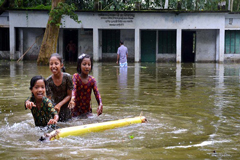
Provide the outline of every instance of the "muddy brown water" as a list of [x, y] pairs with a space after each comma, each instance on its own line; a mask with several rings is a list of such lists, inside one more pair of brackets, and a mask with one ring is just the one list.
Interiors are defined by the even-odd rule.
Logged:
[[[206, 63], [186, 64], [164, 63], [130, 63], [128, 68], [120, 68], [114, 63], [95, 63], [91, 74], [96, 78], [104, 106], [103, 115], [97, 117], [96, 112], [97, 104], [93, 95], [92, 101], [94, 117], [87, 119], [73, 119], [66, 123], [58, 123], [59, 127], [75, 126], [85, 124], [102, 122], [138, 116], [142, 112], [147, 119], [149, 123], [140, 124], [88, 134], [80, 136], [73, 136], [46, 143], [37, 142], [38, 140], [46, 131], [35, 127], [33, 119], [29, 110], [25, 110], [23, 105], [25, 99], [31, 95], [29, 88], [29, 83], [32, 76], [37, 75], [43, 75], [46, 79], [51, 73], [47, 66], [37, 66], [35, 62], [16, 62], [0, 61], [0, 158], [3, 159], [181, 159], [237, 159], [240, 157], [239, 148], [240, 113], [239, 100], [239, 84], [240, 64], [224, 64]], [[76, 73], [76, 64], [66, 64], [66, 71], [71, 74]]]

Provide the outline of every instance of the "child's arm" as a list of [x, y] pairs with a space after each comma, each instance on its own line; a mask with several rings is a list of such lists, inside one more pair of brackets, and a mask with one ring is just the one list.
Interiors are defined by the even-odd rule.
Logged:
[[97, 101], [99, 106], [98, 106], [97, 110], [97, 114], [98, 116], [102, 114], [103, 108], [101, 97], [101, 96], [98, 90], [97, 84], [95, 79], [93, 77], [93, 80], [94, 84], [93, 89], [95, 96], [95, 97]]
[[98, 116], [102, 114], [103, 108], [103, 107], [102, 103], [100, 103], [97, 110], [97, 114]]
[[59, 113], [61, 108], [65, 103], [69, 102], [70, 98], [71, 100], [72, 91], [71, 90], [67, 90], [67, 96], [61, 101], [57, 104], [56, 104], [54, 108], [55, 108], [55, 110]]
[[32, 107], [36, 107], [36, 106], [33, 102], [28, 99], [25, 101], [25, 109], [30, 109], [31, 111]]
[[74, 108], [75, 104], [75, 96], [72, 96], [68, 106], [69, 110], [70, 109]]
[[56, 115], [55, 114], [54, 119], [50, 119], [48, 123], [48, 125], [55, 124], [57, 124], [57, 122], [59, 118], [59, 117], [60, 116]]
[[71, 92], [71, 99], [69, 103], [68, 108], [70, 109], [74, 108], [76, 104], [75, 105], [75, 100], [77, 88], [77, 74], [74, 74], [72, 78], [73, 88], [73, 90]]
[[56, 109], [58, 113], [59, 113], [62, 106], [70, 101], [72, 94], [73, 85], [72, 78], [70, 74], [67, 74], [66, 77], [67, 94], [62, 101], [61, 101], [57, 104], [56, 104], [54, 108]]

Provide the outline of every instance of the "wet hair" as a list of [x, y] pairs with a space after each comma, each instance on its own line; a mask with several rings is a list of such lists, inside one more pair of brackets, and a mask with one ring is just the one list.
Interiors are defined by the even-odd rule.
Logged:
[[[46, 88], [47, 82], [44, 78], [45, 77], [39, 76], [36, 76], [32, 77], [32, 78], [30, 82], [30, 87], [29, 88], [31, 91], [38, 80], [43, 80], [45, 85], [45, 89]], [[34, 95], [32, 92], [32, 97], [31, 101], [34, 101]]]
[[35, 76], [33, 77], [32, 78], [30, 82], [30, 86], [29, 89], [32, 90], [32, 89], [38, 80], [43, 80], [45, 84], [46, 87], [47, 81], [43, 78], [45, 77], [39, 76]]
[[[61, 55], [57, 53], [53, 53], [50, 57], [49, 60], [49, 62], [52, 57], [56, 57], [60, 62], [61, 63], [63, 64], [63, 59]], [[62, 70], [64, 73], [65, 71], [65, 67], [63, 65]]]
[[81, 73], [81, 64], [84, 58], [89, 58], [91, 62], [91, 71], [93, 67], [93, 62], [91, 57], [89, 56], [91, 55], [83, 54], [85, 53], [81, 54], [78, 58], [77, 63], [77, 71], [80, 75]]

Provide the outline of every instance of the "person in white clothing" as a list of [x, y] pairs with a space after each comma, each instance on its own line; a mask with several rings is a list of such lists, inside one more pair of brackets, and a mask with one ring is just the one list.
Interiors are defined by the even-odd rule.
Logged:
[[123, 41], [120, 41], [120, 47], [118, 48], [117, 55], [117, 63], [116, 61], [117, 65], [119, 62], [120, 67], [127, 67], [127, 62], [128, 48], [125, 46], [124, 45]]

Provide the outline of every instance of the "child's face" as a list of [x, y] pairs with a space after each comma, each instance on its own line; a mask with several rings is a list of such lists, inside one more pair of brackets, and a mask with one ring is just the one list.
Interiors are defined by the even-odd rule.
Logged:
[[54, 56], [50, 58], [49, 64], [49, 68], [53, 74], [57, 74], [61, 72], [61, 67], [62, 69], [63, 65], [57, 57]]
[[81, 73], [89, 75], [88, 74], [90, 73], [91, 69], [91, 62], [90, 58], [84, 58], [81, 64]]
[[33, 94], [36, 100], [39, 100], [43, 98], [44, 95], [45, 97], [45, 92], [46, 92], [45, 88], [45, 84], [43, 80], [41, 79], [39, 80], [37, 80], [31, 91], [32, 91]]

